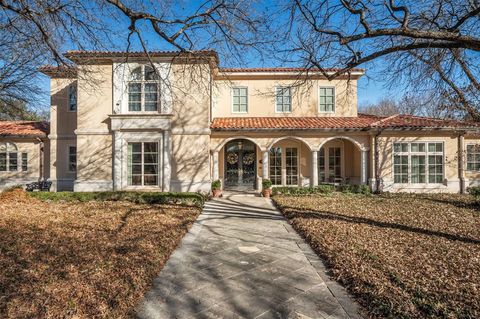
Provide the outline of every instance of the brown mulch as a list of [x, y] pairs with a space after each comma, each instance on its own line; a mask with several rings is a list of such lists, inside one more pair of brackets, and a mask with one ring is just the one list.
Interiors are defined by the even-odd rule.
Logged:
[[170, 255], [200, 212], [199, 208], [193, 207], [166, 205], [146, 205], [127, 202], [44, 202], [31, 198], [20, 189], [0, 194], [0, 318], [123, 318], [132, 316], [134, 308], [148, 289]]
[[277, 196], [273, 198], [297, 231], [302, 234], [316, 251], [327, 262], [333, 277], [344, 285], [368, 311], [368, 316], [378, 318], [480, 318], [480, 207], [472, 196], [453, 194], [418, 195], [408, 194], [391, 194], [372, 196], [334, 193], [326, 196]]

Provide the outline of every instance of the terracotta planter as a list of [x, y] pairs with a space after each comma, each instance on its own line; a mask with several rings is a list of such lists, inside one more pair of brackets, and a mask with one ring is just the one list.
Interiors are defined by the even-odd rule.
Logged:
[[222, 190], [218, 189], [214, 189], [213, 191], [212, 189], [213, 197], [220, 197], [222, 193]]
[[272, 191], [271, 189], [263, 189], [262, 192], [263, 197], [268, 198], [270, 198]]

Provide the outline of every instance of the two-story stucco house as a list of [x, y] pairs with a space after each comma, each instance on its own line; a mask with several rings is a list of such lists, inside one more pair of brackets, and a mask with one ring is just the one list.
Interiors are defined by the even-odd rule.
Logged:
[[76, 65], [68, 69], [45, 67], [41, 71], [51, 77], [51, 105], [49, 175], [55, 190], [93, 191], [108, 190], [210, 191], [211, 180], [221, 179], [224, 189], [243, 190], [259, 190], [262, 178], [269, 178], [274, 185], [297, 186], [313, 186], [327, 182], [365, 184], [391, 191], [458, 192], [480, 180], [480, 153], [475, 146], [479, 143], [477, 123], [443, 120], [403, 115], [382, 117], [360, 114], [357, 110], [357, 81], [365, 72], [359, 68], [330, 82], [319, 71], [290, 68], [220, 68], [216, 52], [202, 51], [192, 54], [173, 52], [128, 53], [71, 51], [64, 55]]

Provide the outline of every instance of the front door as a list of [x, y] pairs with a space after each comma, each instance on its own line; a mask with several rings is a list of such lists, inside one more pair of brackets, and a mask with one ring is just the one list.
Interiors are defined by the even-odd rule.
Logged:
[[226, 144], [224, 157], [225, 159], [225, 179], [224, 183], [225, 189], [236, 190], [250, 190], [255, 189], [256, 175], [256, 151], [255, 144], [247, 140], [236, 140]]

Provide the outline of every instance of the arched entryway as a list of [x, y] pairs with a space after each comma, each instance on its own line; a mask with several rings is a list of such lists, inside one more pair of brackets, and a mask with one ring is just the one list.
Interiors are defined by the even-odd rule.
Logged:
[[224, 147], [224, 188], [230, 190], [246, 191], [255, 189], [257, 176], [256, 159], [256, 145], [251, 141], [244, 139], [237, 139], [227, 143]]

